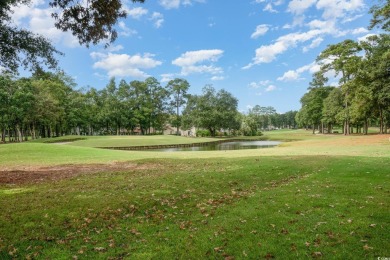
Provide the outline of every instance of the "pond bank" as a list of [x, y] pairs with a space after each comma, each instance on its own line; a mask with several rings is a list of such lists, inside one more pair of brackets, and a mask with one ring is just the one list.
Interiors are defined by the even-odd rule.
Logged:
[[118, 147], [95, 147], [98, 148], [102, 149], [119, 150], [155, 150], [159, 149], [178, 148], [195, 147], [199, 147], [213, 145], [230, 142], [241, 142], [260, 141], [264, 141], [268, 138], [262, 138], [250, 139], [240, 138], [236, 138], [220, 140], [207, 142], [194, 143], [186, 144], [179, 144], [157, 145], [136, 146]]

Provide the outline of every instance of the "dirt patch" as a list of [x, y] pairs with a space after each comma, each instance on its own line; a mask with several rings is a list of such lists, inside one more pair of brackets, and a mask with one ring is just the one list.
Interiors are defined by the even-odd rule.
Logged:
[[115, 162], [117, 163], [103, 164], [95, 164], [73, 165], [45, 166], [47, 167], [36, 166], [32, 166], [20, 168], [6, 168], [0, 169], [0, 184], [15, 184], [36, 183], [40, 183], [50, 181], [57, 181], [71, 178], [83, 175], [104, 172], [116, 172], [132, 170], [138, 170], [155, 169], [161, 166], [154, 164], [142, 164], [123, 162]]

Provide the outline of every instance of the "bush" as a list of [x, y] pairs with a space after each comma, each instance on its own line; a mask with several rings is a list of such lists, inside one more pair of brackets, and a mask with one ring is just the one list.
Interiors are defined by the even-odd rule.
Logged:
[[211, 134], [209, 130], [197, 130], [196, 132], [196, 136], [199, 137], [207, 137], [211, 136]]
[[257, 131], [253, 130], [243, 129], [243, 135], [246, 136], [261, 136], [263, 135], [261, 131]]

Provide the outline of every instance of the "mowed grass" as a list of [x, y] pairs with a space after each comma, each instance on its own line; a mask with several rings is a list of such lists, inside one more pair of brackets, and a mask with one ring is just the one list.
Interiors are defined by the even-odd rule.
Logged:
[[158, 160], [137, 162], [144, 167], [135, 171], [110, 172], [78, 177], [73, 179], [36, 185], [3, 186], [0, 191], [0, 258], [59, 258], [68, 259], [76, 256], [80, 258], [108, 258], [149, 259], [153, 258], [170, 259], [174, 258], [189, 259], [234, 257], [251, 259], [269, 257], [288, 259], [322, 256], [326, 258], [351, 259], [371, 258], [389, 254], [389, 178], [390, 160], [383, 158], [351, 157], [346, 158], [301, 156], [297, 157], [279, 157], [202, 160]]
[[[260, 138], [275, 140], [286, 140], [288, 141], [274, 148], [260, 149], [220, 151], [169, 152], [143, 151], [120, 151], [76, 146], [77, 142], [64, 145], [53, 143], [30, 142], [24, 143], [0, 145], [0, 167], [11, 169], [22, 169], [31, 166], [43, 166], [69, 164], [85, 164], [108, 163], [139, 160], [142, 159], [157, 159], [161, 158], [174, 159], [196, 159], [229, 158], [267, 156], [315, 156], [327, 156], [331, 155], [340, 156], [357, 156], [380, 157], [390, 158], [390, 135], [347, 136], [339, 135], [312, 135], [311, 131], [297, 130], [281, 130], [267, 132]], [[188, 142], [197, 142], [214, 140], [207, 138], [190, 138], [171, 136], [159, 136], [159, 140], [154, 136], [148, 137], [154, 139], [148, 143], [158, 144], [167, 143], [172, 138], [178, 143], [183, 143], [185, 139]], [[91, 146], [98, 146], [97, 140], [105, 141], [103, 137], [98, 137], [85, 140]], [[112, 145], [111, 137], [106, 137], [110, 140], [108, 142]], [[130, 136], [135, 140], [138, 136]]]
[[302, 140], [285, 143], [277, 148], [242, 151], [227, 151], [172, 153], [115, 151], [55, 144], [25, 144], [0, 146], [0, 167], [19, 169], [29, 165], [45, 165], [107, 163], [114, 161], [131, 161], [138, 166], [133, 169], [128, 169], [81, 175], [68, 179], [32, 184], [0, 184], [0, 259], [24, 258], [45, 259], [122, 259], [259, 259], [264, 258], [295, 259], [300, 258], [351, 259], [376, 258], [390, 255], [390, 156], [389, 135], [375, 136], [313, 136], [304, 131], [287, 131], [288, 135]]
[[[148, 136], [134, 135], [124, 135], [122, 136], [66, 136], [55, 138], [50, 138], [40, 139], [32, 141], [41, 143], [44, 142], [54, 142], [69, 141], [68, 145], [86, 147], [120, 147], [143, 146], [163, 145], [176, 144], [182, 144], [201, 143], [214, 141], [221, 140], [217, 138], [194, 138], [178, 136], [170, 135], [152, 135]], [[77, 140], [83, 138], [85, 140]]]

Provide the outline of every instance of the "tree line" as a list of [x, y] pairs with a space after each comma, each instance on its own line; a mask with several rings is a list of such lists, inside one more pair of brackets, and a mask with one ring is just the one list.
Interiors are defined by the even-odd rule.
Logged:
[[[301, 99], [302, 107], [295, 118], [301, 126], [311, 127], [314, 134], [315, 128], [321, 133], [331, 133], [334, 127], [339, 127], [344, 134], [357, 133], [367, 134], [369, 125], [379, 125], [379, 133], [387, 133], [390, 126], [390, 34], [381, 34], [370, 36], [363, 41], [346, 40], [338, 44], [330, 45], [318, 56], [317, 61], [321, 66], [320, 71], [315, 73], [307, 93]], [[339, 80], [338, 87], [327, 86], [328, 79], [326, 75], [333, 72]]]
[[161, 134], [168, 124], [179, 129], [188, 129], [194, 126], [208, 131], [207, 135], [216, 136], [222, 133], [232, 135], [259, 135], [260, 131], [276, 128], [295, 127], [294, 112], [290, 111], [285, 114], [278, 114], [273, 107], [261, 107], [257, 105], [247, 113], [239, 113], [238, 108], [238, 100], [232, 94], [225, 90], [216, 91], [212, 86], [208, 85], [203, 88], [203, 93], [199, 95], [191, 95], [187, 93], [190, 85], [185, 79], [176, 79], [169, 81], [164, 87], [155, 78], [150, 77], [142, 81], [135, 80], [130, 82], [121, 79], [118, 85], [113, 77], [104, 88], [100, 90], [93, 88], [77, 90], [73, 79], [61, 72], [53, 73], [40, 70], [28, 78], [15, 78], [8, 74], [0, 74], [0, 128], [1, 142], [11, 141], [20, 142], [30, 138], [34, 139], [67, 135], [94, 135]]
[[[302, 106], [296, 116], [296, 120], [300, 126], [311, 127], [314, 133], [317, 128], [320, 133], [332, 133], [334, 127], [338, 127], [346, 135], [356, 132], [367, 134], [369, 125], [379, 126], [379, 134], [387, 133], [390, 126], [390, 35], [386, 32], [390, 32], [390, 0], [380, 0], [369, 9], [372, 16], [368, 29], [378, 27], [386, 33], [376, 35], [372, 35], [361, 41], [355, 41], [348, 39], [336, 44], [330, 45], [317, 57], [317, 61], [320, 65], [320, 71], [314, 74], [307, 93], [300, 99]], [[334, 74], [334, 78], [340, 79], [337, 87], [328, 86], [328, 74]]]

